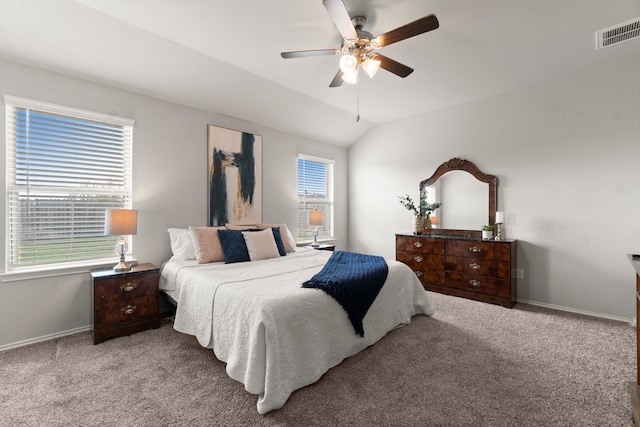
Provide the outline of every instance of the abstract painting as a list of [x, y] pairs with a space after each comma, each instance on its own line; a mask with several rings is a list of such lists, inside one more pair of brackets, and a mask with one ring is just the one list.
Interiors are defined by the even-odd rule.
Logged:
[[262, 136], [234, 130], [208, 124], [208, 178], [209, 182], [208, 213], [208, 226], [220, 226], [227, 223], [238, 224], [254, 224], [262, 222]]

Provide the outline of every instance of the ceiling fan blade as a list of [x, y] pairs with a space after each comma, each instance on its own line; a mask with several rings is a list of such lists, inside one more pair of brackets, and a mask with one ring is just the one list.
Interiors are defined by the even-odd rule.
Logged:
[[415, 70], [407, 66], [385, 56], [376, 53], [374, 59], [380, 61], [380, 67], [386, 70], [403, 78], [411, 74]]
[[315, 56], [322, 56], [327, 55], [329, 56], [338, 54], [341, 52], [340, 49], [318, 49], [314, 50], [308, 50], [298, 51], [282, 52], [281, 54], [282, 58], [288, 59], [291, 58], [297, 58]]
[[342, 77], [343, 75], [343, 71], [340, 69], [339, 69], [333, 80], [331, 82], [329, 86], [330, 87], [339, 87], [342, 85], [343, 81]]
[[435, 15], [432, 14], [395, 29], [381, 35], [377, 36], [378, 45], [381, 47], [386, 46], [423, 33], [439, 28], [439, 22]]
[[350, 17], [342, 0], [323, 0], [323, 4], [327, 10], [334, 23], [343, 37], [346, 39], [357, 39], [358, 37], [357, 33], [353, 25]]

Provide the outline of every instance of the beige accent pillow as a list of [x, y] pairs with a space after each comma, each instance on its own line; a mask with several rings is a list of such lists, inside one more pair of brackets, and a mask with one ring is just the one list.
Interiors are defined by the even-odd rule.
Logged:
[[274, 238], [272, 228], [268, 228], [265, 230], [254, 232], [252, 231], [242, 232], [251, 261], [254, 261], [281, 257], [280, 255]]
[[258, 228], [257, 224], [248, 224], [244, 225], [240, 224], [233, 224], [227, 223], [226, 225], [225, 223], [225, 228], [229, 230], [239, 230], [256, 229]]
[[225, 260], [224, 254], [217, 231], [226, 228], [221, 226], [219, 227], [189, 227], [191, 234], [196, 260], [200, 264], [223, 261]]
[[296, 243], [293, 237], [286, 224], [282, 223], [283, 224], [258, 224], [258, 228], [262, 229], [269, 228], [280, 228], [280, 233], [286, 253], [295, 252], [296, 248]]

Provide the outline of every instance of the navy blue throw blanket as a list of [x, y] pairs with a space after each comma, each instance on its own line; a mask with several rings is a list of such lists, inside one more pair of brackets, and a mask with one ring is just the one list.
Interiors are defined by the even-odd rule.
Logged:
[[302, 284], [302, 288], [316, 288], [321, 289], [336, 300], [345, 310], [358, 336], [364, 337], [363, 320], [368, 310], [376, 298], [388, 275], [388, 267], [383, 257], [343, 251], [335, 251], [320, 272]]

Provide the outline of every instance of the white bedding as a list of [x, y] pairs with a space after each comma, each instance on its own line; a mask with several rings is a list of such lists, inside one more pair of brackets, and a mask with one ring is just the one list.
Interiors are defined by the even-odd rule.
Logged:
[[343, 308], [322, 290], [301, 288], [301, 284], [319, 271], [331, 255], [330, 251], [302, 250], [276, 259], [230, 264], [216, 263], [199, 265], [196, 261], [168, 261], [163, 269], [159, 287], [178, 303], [174, 326], [177, 331], [195, 336], [202, 346], [212, 348], [217, 358], [227, 364], [226, 371], [230, 377], [243, 383], [248, 392], [259, 395], [256, 409], [262, 414], [283, 406], [293, 391], [315, 382], [330, 368], [378, 341], [389, 331], [408, 322], [414, 314], [433, 315], [433, 307], [427, 293], [409, 267], [393, 260], [387, 260], [389, 271], [388, 278], [364, 319], [364, 339], [357, 335]]

